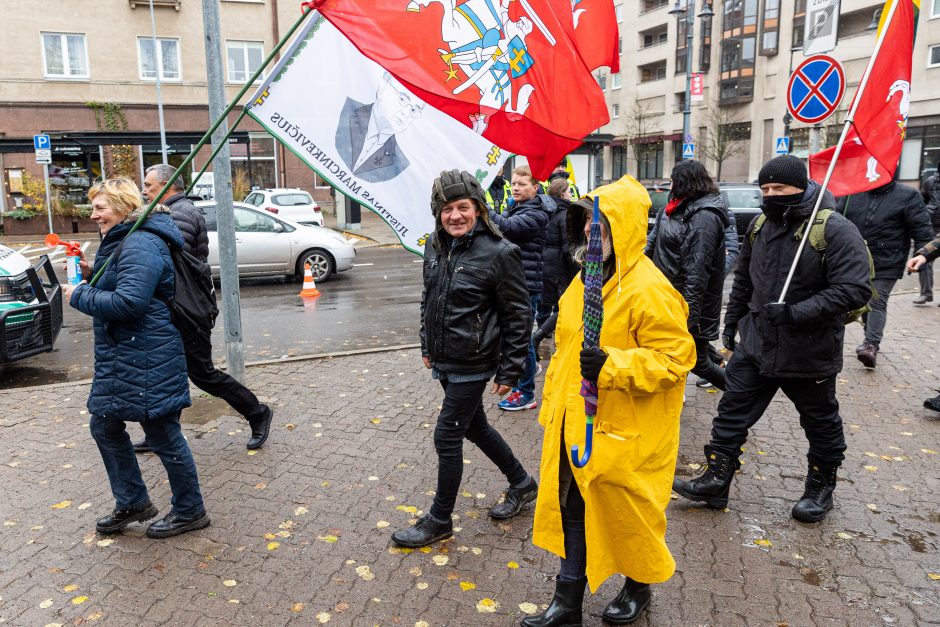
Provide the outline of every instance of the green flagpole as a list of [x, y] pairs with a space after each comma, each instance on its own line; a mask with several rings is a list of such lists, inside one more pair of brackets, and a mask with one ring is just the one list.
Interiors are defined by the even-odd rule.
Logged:
[[[149, 203], [144, 213], [131, 227], [128, 236], [137, 230], [147, 218], [159, 201], [169, 190], [172, 184], [192, 162], [200, 149], [210, 141], [211, 136], [227, 117], [245, 94], [252, 87], [266, 68], [296, 31], [313, 11], [310, 7], [304, 6], [302, 15], [285, 34], [227, 107], [211, 126], [163, 187]], [[113, 255], [103, 262], [102, 266], [92, 278], [88, 285], [95, 285], [112, 259]], [[248, 108], [245, 108], [238, 120], [243, 117]], [[211, 163], [211, 158], [207, 163]]]

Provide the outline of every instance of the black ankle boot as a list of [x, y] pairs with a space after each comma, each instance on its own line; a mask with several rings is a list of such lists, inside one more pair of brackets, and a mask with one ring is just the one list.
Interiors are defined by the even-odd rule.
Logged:
[[529, 483], [523, 487], [516, 488], [511, 486], [507, 489], [504, 501], [494, 506], [490, 511], [490, 517], [501, 520], [511, 518], [519, 514], [525, 505], [536, 500], [538, 489], [537, 482], [531, 477], [529, 477]]
[[115, 507], [111, 514], [98, 519], [96, 523], [96, 531], [104, 535], [116, 533], [122, 530], [129, 524], [133, 522], [140, 522], [148, 520], [154, 517], [158, 514], [157, 508], [149, 501], [138, 506], [129, 508], [123, 508]]
[[633, 623], [648, 606], [651, 599], [651, 585], [637, 582], [627, 577], [624, 586], [615, 599], [608, 604], [602, 615], [604, 621], [612, 625], [621, 625]]
[[833, 506], [832, 494], [836, 485], [838, 464], [824, 463], [810, 459], [803, 497], [794, 506], [791, 511], [793, 518], [803, 522], [817, 522], [822, 520]]
[[575, 582], [564, 582], [556, 579], [554, 596], [549, 606], [544, 612], [524, 618], [521, 622], [521, 627], [582, 627], [582, 605], [586, 582], [586, 578]]
[[691, 500], [699, 502], [703, 501], [710, 507], [717, 509], [723, 509], [727, 506], [730, 487], [735, 472], [741, 466], [737, 458], [733, 458], [717, 450], [709, 445], [705, 445], [705, 451], [707, 462], [707, 467], [704, 473], [691, 481], [686, 481], [676, 478], [673, 484], [673, 490], [682, 496]]
[[453, 533], [453, 524], [451, 518], [444, 522], [439, 522], [433, 519], [428, 514], [419, 519], [411, 528], [394, 532], [391, 537], [397, 545], [410, 548], [420, 548], [441, 540], [451, 537]]

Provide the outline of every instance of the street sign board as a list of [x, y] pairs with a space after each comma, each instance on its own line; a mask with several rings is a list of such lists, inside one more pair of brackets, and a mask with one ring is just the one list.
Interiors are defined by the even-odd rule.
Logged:
[[704, 100], [704, 86], [703, 75], [700, 73], [694, 73], [690, 75], [690, 102], [700, 102]]
[[35, 150], [51, 150], [51, 141], [49, 136], [44, 134], [38, 134], [33, 136]]
[[682, 155], [683, 159], [695, 159], [695, 147], [693, 143], [683, 143]]
[[35, 152], [36, 164], [44, 164], [48, 165], [52, 163], [52, 153], [51, 149], [36, 149]]
[[777, 137], [775, 143], [775, 153], [778, 155], [784, 155], [789, 154], [790, 150], [790, 137]]
[[806, 14], [804, 24], [804, 34], [803, 55], [808, 56], [828, 52], [836, 47], [838, 36], [838, 26], [840, 11], [840, 0], [811, 0], [806, 7]]
[[787, 91], [787, 104], [789, 112], [799, 121], [809, 124], [820, 122], [830, 116], [838, 107], [844, 94], [846, 82], [844, 72], [840, 63], [827, 55], [816, 55], [802, 62], [791, 75]]

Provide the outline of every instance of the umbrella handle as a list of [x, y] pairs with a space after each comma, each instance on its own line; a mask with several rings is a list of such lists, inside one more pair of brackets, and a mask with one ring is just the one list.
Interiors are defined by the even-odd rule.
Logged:
[[583, 468], [588, 462], [592, 454], [593, 440], [593, 430], [594, 416], [587, 416], [585, 434], [585, 448], [583, 457], [579, 457], [579, 448], [576, 444], [571, 446], [571, 456], [572, 464], [578, 468]]

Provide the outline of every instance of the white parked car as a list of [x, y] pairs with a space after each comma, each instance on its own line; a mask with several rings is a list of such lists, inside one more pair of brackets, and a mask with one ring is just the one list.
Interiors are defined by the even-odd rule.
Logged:
[[256, 189], [245, 198], [245, 203], [301, 224], [316, 224], [323, 227], [324, 220], [320, 207], [307, 191], [292, 188]]
[[[282, 275], [293, 275], [303, 278], [305, 263], [310, 263], [315, 281], [324, 281], [335, 273], [350, 269], [356, 254], [354, 246], [341, 235], [332, 230], [316, 226], [307, 226], [253, 207], [244, 203], [234, 203], [235, 231], [239, 273], [240, 277]], [[215, 201], [197, 201], [196, 205], [202, 212], [205, 218], [209, 237], [209, 251], [208, 262], [215, 277], [219, 277], [219, 261], [216, 208]]]

